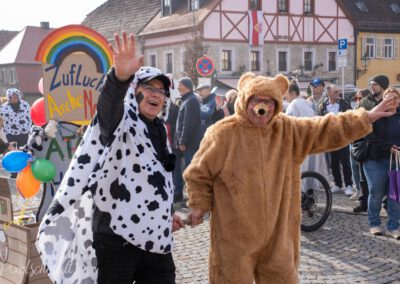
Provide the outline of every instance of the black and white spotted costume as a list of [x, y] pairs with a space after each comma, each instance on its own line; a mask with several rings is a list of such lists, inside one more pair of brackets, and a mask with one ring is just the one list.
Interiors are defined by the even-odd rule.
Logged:
[[114, 133], [113, 139], [105, 146], [100, 143], [100, 129], [98, 121], [95, 117], [84, 135], [83, 139], [74, 156], [51, 205], [40, 226], [36, 244], [44, 264], [48, 268], [50, 278], [56, 283], [97, 283], [96, 255], [92, 245], [93, 234], [92, 223], [94, 203], [101, 211], [109, 213], [111, 217], [110, 226], [114, 232], [135, 246], [144, 250], [162, 254], [169, 253], [173, 250], [172, 221], [173, 184], [171, 172], [167, 172], [156, 156], [156, 152], [148, 136], [144, 122], [138, 118], [138, 105], [133, 94], [138, 80], [162, 74], [159, 70], [151, 67], [143, 67], [136, 74], [133, 82], [125, 98], [124, 114]]
[[[7, 102], [1, 106], [1, 115], [4, 119], [4, 131], [6, 135], [15, 135], [28, 134], [31, 127], [30, 108], [29, 103], [23, 100], [23, 95], [19, 90], [15, 88], [11, 88], [6, 91]], [[19, 105], [17, 113], [13, 108], [10, 103], [11, 102], [11, 98], [13, 94], [17, 94], [19, 98]]]

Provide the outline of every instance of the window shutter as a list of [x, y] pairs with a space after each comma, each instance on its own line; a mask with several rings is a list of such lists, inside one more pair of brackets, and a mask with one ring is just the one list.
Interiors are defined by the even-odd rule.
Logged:
[[382, 58], [384, 54], [382, 50], [385, 47], [382, 45], [383, 39], [381, 38], [377, 38], [375, 39], [376, 45], [376, 58]]
[[361, 54], [360, 58], [364, 57], [364, 56], [366, 53], [366, 47], [367, 41], [365, 37], [362, 38]]
[[394, 38], [394, 44], [393, 49], [394, 57], [395, 59], [399, 58], [399, 38]]

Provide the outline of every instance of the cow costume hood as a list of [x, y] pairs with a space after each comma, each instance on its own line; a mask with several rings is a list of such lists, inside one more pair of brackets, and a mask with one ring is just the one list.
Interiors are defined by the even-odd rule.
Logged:
[[134, 80], [125, 98], [124, 115], [114, 133], [114, 138], [104, 147], [100, 142], [100, 129], [96, 116], [86, 131], [51, 205], [43, 219], [39, 229], [37, 244], [44, 265], [48, 268], [50, 278], [56, 283], [97, 283], [97, 275], [95, 251], [92, 246], [93, 235], [92, 228], [92, 221], [94, 204], [100, 211], [108, 213], [111, 217], [110, 226], [113, 231], [135, 246], [146, 251], [164, 254], [171, 252], [173, 248], [172, 223], [173, 182], [171, 172], [167, 172], [156, 156], [156, 152], [152, 144], [143, 121], [138, 118], [139, 112], [135, 96], [135, 90], [137, 83], [147, 78], [164, 76], [159, 70], [151, 67], [142, 67], [135, 75]]

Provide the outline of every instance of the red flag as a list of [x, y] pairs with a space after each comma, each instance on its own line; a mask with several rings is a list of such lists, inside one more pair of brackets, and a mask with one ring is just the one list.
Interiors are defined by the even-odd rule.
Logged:
[[261, 11], [249, 10], [251, 11], [248, 11], [250, 21], [249, 32], [249, 44], [253, 46], [263, 45], [264, 41], [262, 30], [263, 16], [263, 12]]

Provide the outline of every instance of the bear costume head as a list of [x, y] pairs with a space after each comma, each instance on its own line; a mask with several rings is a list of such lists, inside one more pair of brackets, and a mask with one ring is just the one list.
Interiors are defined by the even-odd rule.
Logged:
[[[242, 75], [238, 83], [238, 97], [235, 103], [235, 110], [238, 115], [252, 122], [248, 115], [247, 108], [252, 97], [256, 96], [259, 98], [265, 97], [265, 99], [273, 99], [275, 103], [274, 113], [267, 123], [271, 122], [276, 116], [279, 113], [283, 110], [283, 95], [288, 91], [289, 81], [284, 75], [279, 74], [273, 78], [255, 74], [250, 72], [249, 72]], [[268, 109], [264, 102], [256, 103], [253, 110], [257, 116], [268, 115]]]

